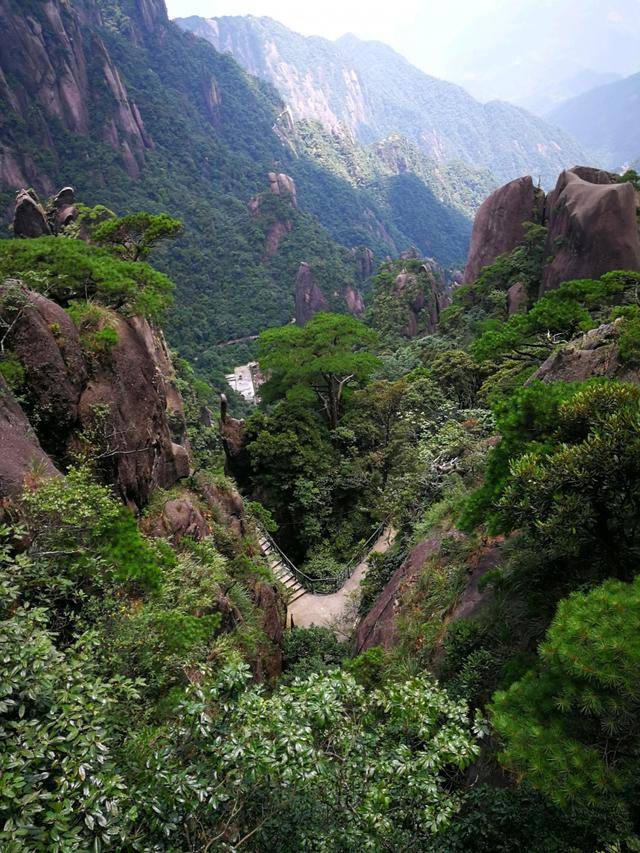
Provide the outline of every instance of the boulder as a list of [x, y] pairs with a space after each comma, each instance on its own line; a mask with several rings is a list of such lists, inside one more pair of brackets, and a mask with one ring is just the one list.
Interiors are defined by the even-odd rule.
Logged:
[[282, 643], [286, 622], [286, 606], [279, 592], [273, 587], [263, 581], [257, 581], [253, 584], [251, 592], [254, 604], [261, 615], [261, 626], [267, 638], [267, 645], [260, 648], [253, 664], [253, 672], [258, 681], [271, 681], [280, 675], [282, 671]]
[[210, 530], [200, 510], [187, 498], [179, 498], [165, 502], [160, 517], [151, 531], [152, 535], [171, 539], [174, 544], [178, 544], [185, 537], [200, 541], [210, 534]]
[[640, 270], [640, 237], [636, 215], [637, 198], [634, 188], [630, 183], [617, 183], [609, 173], [584, 167], [562, 172], [553, 192], [549, 194], [545, 207], [547, 233], [547, 252], [553, 259], [544, 268], [541, 293], [554, 289], [564, 281], [582, 278], [596, 278], [612, 270]]
[[283, 173], [269, 172], [268, 177], [271, 192], [276, 195], [288, 198], [293, 208], [297, 210], [297, 192], [295, 182], [291, 177]]
[[361, 293], [352, 285], [346, 285], [344, 296], [348, 312], [357, 317], [362, 317], [365, 310], [364, 300]]
[[77, 216], [77, 209], [75, 205], [75, 194], [73, 188], [69, 187], [65, 187], [56, 195], [53, 201], [53, 208], [55, 216], [55, 225], [58, 230], [70, 224]]
[[247, 531], [244, 504], [241, 496], [236, 489], [210, 482], [202, 476], [196, 476], [196, 483], [198, 492], [206, 503], [216, 521], [231, 530], [238, 539], [242, 538]]
[[536, 380], [545, 382], [564, 381], [582, 381], [595, 377], [603, 377], [640, 384], [640, 370], [637, 365], [624, 363], [620, 358], [618, 342], [619, 327], [620, 322], [602, 324], [599, 328], [589, 331], [580, 337], [554, 352], [529, 379], [526, 385]]
[[228, 405], [226, 395], [221, 394], [220, 435], [225, 455], [225, 472], [233, 476], [240, 482], [244, 482], [250, 471], [250, 462], [246, 446], [245, 420], [231, 417], [228, 413]]
[[307, 263], [302, 262], [299, 267], [295, 284], [295, 321], [297, 325], [303, 326], [317, 313], [330, 310], [328, 304]]
[[16, 237], [25, 238], [36, 238], [51, 235], [51, 231], [45, 210], [33, 191], [23, 190], [17, 194], [13, 225], [13, 230]]
[[[37, 413], [37, 430], [46, 452], [59, 459], [63, 458], [67, 450], [71, 433], [79, 426], [78, 405], [88, 372], [77, 329], [64, 309], [51, 300], [37, 293], [23, 289], [24, 306], [8, 339], [8, 343], [25, 369], [29, 409]], [[0, 293], [18, 285], [10, 280], [0, 287]]]
[[40, 445], [36, 436], [32, 429], [26, 416], [9, 389], [3, 377], [0, 376], [0, 499], [7, 498], [19, 493], [29, 477], [54, 476], [60, 474]]
[[374, 252], [368, 247], [362, 246], [352, 248], [351, 253], [354, 259], [356, 266], [356, 276], [359, 283], [365, 282], [373, 275], [374, 269]]
[[131, 321], [118, 316], [113, 320], [118, 339], [108, 356], [97, 364], [82, 393], [79, 403], [80, 423], [85, 428], [90, 428], [100, 421], [107, 445], [102, 460], [108, 480], [114, 483], [124, 500], [135, 508], [142, 508], [148, 501], [154, 487], [169, 488], [189, 473], [187, 449], [172, 441], [167, 409], [166, 386], [161, 367], [148, 347], [148, 339], [153, 333], [147, 321], [137, 318]]
[[526, 309], [528, 302], [528, 293], [526, 287], [521, 281], [511, 286], [507, 291], [507, 312], [509, 317]]
[[486, 199], [477, 212], [473, 227], [470, 248], [464, 274], [464, 283], [473, 283], [478, 277], [483, 267], [492, 264], [500, 254], [513, 250], [523, 240], [524, 234], [523, 223], [527, 221], [540, 221], [544, 196], [534, 185], [531, 176], [526, 176], [512, 181], [496, 190]]

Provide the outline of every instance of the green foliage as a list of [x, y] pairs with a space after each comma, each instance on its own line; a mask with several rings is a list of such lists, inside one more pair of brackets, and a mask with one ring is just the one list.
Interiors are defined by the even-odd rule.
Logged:
[[104, 304], [126, 313], [156, 317], [170, 305], [172, 285], [166, 276], [146, 264], [123, 261], [115, 257], [107, 250], [87, 245], [79, 240], [61, 236], [22, 240], [0, 240], [0, 278], [10, 277], [23, 279], [29, 286], [48, 295], [64, 305], [70, 301], [94, 297]]
[[74, 323], [78, 328], [82, 345], [86, 352], [96, 355], [105, 354], [111, 351], [118, 341], [118, 334], [115, 326], [116, 320], [108, 310], [96, 303], [75, 300], [69, 303], [67, 311]]
[[125, 585], [131, 592], [155, 588], [160, 584], [166, 559], [160, 551], [140, 534], [133, 515], [112, 498], [108, 489], [93, 482], [87, 471], [71, 469], [66, 478], [58, 477], [45, 479], [24, 491], [19, 509], [29, 529], [36, 532], [27, 550], [20, 578], [21, 595], [34, 604], [48, 607], [61, 638], [68, 641], [98, 619], [96, 608], [103, 599], [109, 601], [114, 584]]
[[334, 632], [326, 628], [313, 627], [309, 628], [293, 628], [286, 632], [283, 639], [283, 676], [282, 683], [290, 683], [295, 679], [305, 679], [313, 673], [326, 674], [339, 668], [348, 655], [348, 646], [337, 639]]
[[123, 844], [128, 808], [126, 784], [116, 765], [113, 750], [114, 716], [118, 703], [135, 699], [134, 687], [121, 679], [104, 679], [95, 664], [97, 637], [89, 637], [63, 652], [56, 648], [56, 637], [47, 631], [48, 615], [44, 610], [19, 606], [17, 593], [10, 580], [11, 567], [1, 566], [0, 571], [0, 709], [0, 846], [6, 850], [54, 850], [77, 851]]
[[320, 313], [314, 316], [304, 327], [288, 326], [263, 332], [259, 339], [259, 359], [262, 369], [272, 374], [261, 392], [265, 399], [275, 399], [286, 394], [298, 394], [309, 388], [323, 407], [330, 429], [335, 429], [338, 424], [344, 391], [352, 382], [365, 383], [379, 363], [371, 349], [376, 341], [375, 333], [353, 317]]
[[[620, 306], [634, 301], [640, 279], [640, 274], [632, 272], [614, 272], [605, 274], [600, 280], [577, 280], [563, 283], [559, 288], [539, 299], [526, 315], [517, 314], [505, 322], [495, 323], [480, 336], [471, 346], [471, 353], [478, 362], [491, 362], [505, 358], [533, 365], [542, 362], [557, 344], [570, 339], [580, 331], [584, 332], [596, 326], [609, 315], [612, 306]], [[621, 316], [625, 309], [616, 308], [613, 316]]]
[[489, 519], [493, 529], [505, 532], [520, 530], [545, 556], [546, 561], [555, 572], [584, 571], [587, 565], [593, 571], [628, 579], [636, 570], [639, 528], [638, 521], [640, 494], [639, 443], [640, 393], [635, 386], [595, 380], [581, 386], [562, 383], [547, 385], [534, 384], [517, 395], [497, 420], [503, 439], [492, 454], [485, 484], [472, 501], [466, 514], [466, 524], [483, 515]]
[[181, 848], [189, 831], [190, 844], [199, 847], [215, 834], [232, 847], [251, 831], [253, 850], [269, 850], [277, 834], [280, 849], [293, 852], [302, 848], [329, 850], [403, 848], [409, 843], [423, 845], [447, 827], [459, 807], [459, 798], [449, 789], [446, 778], [469, 765], [479, 750], [469, 730], [466, 709], [424, 678], [367, 693], [351, 676], [336, 673], [297, 681], [267, 697], [255, 689], [242, 690], [246, 675], [241, 669], [228, 667], [218, 678], [190, 691], [179, 727], [155, 749], [139, 802], [145, 822], [164, 843]]
[[107, 219], [99, 224], [92, 232], [92, 239], [96, 244], [105, 246], [111, 249], [124, 260], [134, 262], [144, 259], [159, 242], [178, 235], [182, 228], [182, 222], [165, 214], [155, 215], [144, 212], [140, 212], [120, 217]]
[[364, 687], [368, 691], [379, 688], [384, 681], [385, 677], [384, 671], [385, 659], [385, 655], [384, 650], [378, 647], [374, 647], [362, 653], [356, 657], [347, 661], [344, 668], [348, 672], [355, 678], [356, 682]]
[[15, 354], [6, 350], [0, 358], [0, 374], [4, 379], [10, 389], [14, 392], [19, 392], [24, 383], [26, 376], [25, 368]]
[[493, 724], [504, 743], [501, 759], [507, 767], [523, 775], [553, 801], [563, 807], [578, 803], [597, 805], [612, 800], [624, 814], [625, 808], [634, 807], [637, 788], [637, 767], [640, 744], [638, 683], [640, 679], [640, 585], [611, 580], [587, 593], [576, 593], [560, 603], [557, 613], [539, 650], [540, 664], [507, 691], [496, 694], [491, 709]]

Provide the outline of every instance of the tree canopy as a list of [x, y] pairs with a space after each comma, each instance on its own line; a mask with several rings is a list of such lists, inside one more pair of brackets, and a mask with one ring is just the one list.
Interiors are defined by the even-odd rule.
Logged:
[[312, 391], [321, 404], [330, 428], [335, 429], [338, 425], [344, 391], [351, 384], [364, 384], [380, 363], [372, 351], [377, 339], [376, 333], [351, 316], [321, 313], [316, 315], [303, 327], [292, 325], [263, 332], [257, 341], [260, 367], [271, 376], [263, 390], [264, 397], [274, 399], [291, 393]]

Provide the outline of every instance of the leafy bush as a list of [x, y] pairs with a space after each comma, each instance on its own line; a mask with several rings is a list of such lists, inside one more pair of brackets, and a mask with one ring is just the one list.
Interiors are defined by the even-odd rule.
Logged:
[[636, 580], [632, 585], [610, 580], [588, 593], [575, 593], [559, 604], [557, 614], [539, 651], [540, 664], [507, 691], [496, 694], [491, 707], [492, 722], [505, 745], [500, 759], [511, 769], [522, 774], [554, 802], [565, 808], [579, 801], [595, 806], [612, 799], [619, 807], [634, 806], [640, 741], [638, 685], [640, 681], [640, 584]]
[[170, 304], [173, 286], [165, 275], [145, 264], [125, 261], [114, 257], [108, 250], [87, 245], [79, 240], [61, 236], [22, 240], [0, 240], [0, 278], [22, 278], [27, 285], [47, 294], [62, 304], [93, 296], [104, 304], [126, 313], [158, 317]]

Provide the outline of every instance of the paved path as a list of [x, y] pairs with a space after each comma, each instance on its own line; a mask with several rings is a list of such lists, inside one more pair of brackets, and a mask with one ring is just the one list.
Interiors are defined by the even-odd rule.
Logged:
[[[368, 567], [368, 556], [356, 567], [352, 575], [338, 592], [328, 595], [305, 593], [289, 604], [287, 615], [287, 624], [297, 627], [308, 627], [315, 626], [332, 628], [340, 638], [348, 639], [356, 624], [360, 582], [366, 574]], [[396, 531], [389, 526], [380, 536], [368, 553], [383, 553], [387, 551], [396, 537]]]

